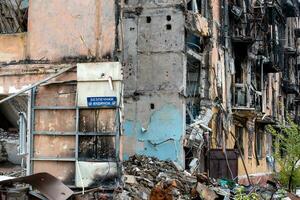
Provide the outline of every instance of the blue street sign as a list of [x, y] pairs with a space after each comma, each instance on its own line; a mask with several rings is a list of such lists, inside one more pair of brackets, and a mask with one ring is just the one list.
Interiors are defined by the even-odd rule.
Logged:
[[112, 107], [117, 106], [117, 98], [115, 97], [87, 97], [87, 101], [88, 107], [99, 107], [103, 106], [106, 107]]

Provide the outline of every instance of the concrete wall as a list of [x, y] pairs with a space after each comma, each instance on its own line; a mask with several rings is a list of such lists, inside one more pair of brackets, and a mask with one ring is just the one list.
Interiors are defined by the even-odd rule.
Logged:
[[0, 63], [3, 62], [7, 62], [24, 60], [26, 57], [26, 49], [27, 33], [19, 33], [17, 34], [0, 34]]
[[97, 0], [67, 0], [63, 1], [59, 0], [29, 0], [28, 41], [28, 50], [30, 59], [35, 60], [48, 60], [55, 61], [67, 57], [77, 57], [81, 56], [88, 57], [112, 57], [112, 54], [115, 48], [116, 28], [115, 11], [115, 1]]
[[[184, 94], [186, 83], [186, 58], [183, 52], [185, 47], [184, 30], [184, 16], [182, 11], [175, 3], [180, 1], [166, 1], [159, 6], [153, 1], [129, 1], [125, 7], [124, 32], [124, 61], [126, 64], [124, 68], [125, 94], [125, 118], [123, 144], [123, 154], [125, 159], [132, 155], [137, 153], [175, 161], [183, 165], [184, 163], [184, 156], [182, 142], [185, 130], [185, 101], [181, 94]], [[135, 6], [141, 6], [141, 11], [137, 13]]]

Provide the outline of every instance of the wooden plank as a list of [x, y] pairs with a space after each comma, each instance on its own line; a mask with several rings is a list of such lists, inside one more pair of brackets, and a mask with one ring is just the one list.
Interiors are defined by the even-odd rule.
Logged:
[[35, 135], [34, 138], [34, 157], [50, 157], [67, 158], [71, 158], [75, 157], [75, 144], [76, 144], [74, 136], [57, 136], [39, 135]]
[[39, 87], [39, 89], [36, 95], [36, 103], [35, 101], [36, 106], [75, 106], [76, 92], [76, 85], [48, 85], [50, 86], [43, 87]]
[[74, 185], [75, 175], [75, 162], [66, 162], [46, 161], [34, 161], [33, 164], [33, 173], [46, 172], [56, 177], [66, 184], [69, 185]]
[[76, 115], [76, 111], [74, 110], [36, 110], [35, 113], [35, 130], [38, 131], [57, 131], [72, 132], [76, 131], [76, 121], [75, 119]]
[[80, 118], [79, 127], [80, 132], [113, 132], [115, 131], [116, 121], [115, 109], [95, 109], [93, 110], [81, 110], [79, 120]]

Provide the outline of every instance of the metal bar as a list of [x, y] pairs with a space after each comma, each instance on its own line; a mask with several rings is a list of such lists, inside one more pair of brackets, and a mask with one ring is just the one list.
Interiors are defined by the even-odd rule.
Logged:
[[34, 157], [32, 158], [31, 159], [31, 160], [36, 161], [60, 161], [69, 162], [73, 162], [77, 160], [74, 158], [65, 158], [49, 157]]
[[30, 151], [31, 145], [31, 133], [32, 121], [30, 117], [31, 117], [32, 107], [32, 89], [29, 93], [28, 103], [27, 114], [28, 118], [27, 123], [27, 155], [28, 153], [26, 160], [26, 174], [27, 176], [31, 174], [30, 173], [31, 169], [30, 170], [31, 162], [31, 155]]
[[30, 149], [28, 150], [30, 153], [30, 173], [29, 175], [33, 174], [32, 159], [32, 158], [34, 154], [34, 140], [33, 133], [35, 129], [35, 113], [33, 109], [33, 108], [35, 105], [36, 89], [36, 87], [32, 87], [34, 88], [31, 88], [31, 110], [32, 108], [31, 113], [31, 123], [30, 140]]
[[98, 107], [77, 107], [81, 110], [85, 110], [100, 109], [116, 109], [121, 107], [118, 106], [101, 106], [103, 107], [100, 106]]
[[115, 132], [78, 132], [78, 135], [81, 136], [115, 136], [118, 134]]
[[82, 158], [78, 158], [78, 161], [93, 162], [117, 162], [117, 159], [113, 158], [101, 159], [96, 159]]
[[28, 87], [23, 89], [16, 93], [7, 97], [0, 101], [0, 104], [5, 102], [27, 91], [28, 91], [33, 88], [39, 86], [39, 85], [48, 81], [59, 76], [64, 73], [77, 66], [70, 66], [72, 67], [67, 67], [69, 68], [64, 69], [57, 73], [51, 76], [46, 78], [46, 79], [40, 81]]
[[[76, 135], [76, 132], [65, 132], [49, 131], [33, 131], [33, 135], [46, 135], [63, 136], [74, 136]], [[78, 135], [81, 136], [116, 136], [120, 133], [114, 132], [77, 132]]]
[[26, 153], [26, 114], [22, 112], [20, 112], [19, 115], [19, 142], [18, 155], [25, 155]]
[[33, 131], [33, 135], [46, 135], [61, 136], [75, 136], [76, 133], [74, 132], [67, 132], [51, 131]]
[[[79, 119], [80, 111], [78, 107], [76, 109], [76, 127], [75, 144], [76, 142], [75, 147], [75, 155], [76, 161], [78, 161], [79, 153], [79, 133], [78, 135], [79, 131]], [[78, 99], [76, 94], [76, 104], [76, 106], [78, 101], [77, 100]]]
[[57, 107], [53, 106], [37, 106], [32, 108], [35, 110], [75, 110], [76, 108], [77, 107], [67, 106], [55, 106]]

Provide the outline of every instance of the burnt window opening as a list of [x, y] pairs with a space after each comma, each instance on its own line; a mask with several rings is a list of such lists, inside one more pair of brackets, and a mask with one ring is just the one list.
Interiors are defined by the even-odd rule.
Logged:
[[3, 131], [8, 131], [13, 128], [15, 128], [14, 126], [6, 117], [1, 111], [0, 113], [0, 123], [1, 121], [0, 126], [0, 133]]
[[240, 60], [236, 59], [235, 59], [234, 63], [235, 61], [235, 83], [243, 83], [243, 70]]
[[235, 83], [244, 83], [243, 76], [243, 72], [244, 72], [243, 68], [243, 64], [244, 64], [247, 57], [248, 51], [248, 47], [246, 44], [242, 43], [233, 43], [233, 48], [235, 59], [234, 58], [235, 70]]
[[255, 146], [256, 150], [256, 154], [258, 158], [262, 158], [263, 141], [263, 127], [261, 126], [259, 126], [257, 131], [256, 132], [255, 144], [256, 144]]
[[85, 161], [89, 161], [96, 160], [94, 161], [101, 160], [108, 160], [116, 158], [116, 151], [115, 146], [116, 146], [115, 142], [115, 138], [111, 136], [80, 136], [79, 139], [79, 160]]
[[171, 21], [171, 19], [172, 19], [170, 15], [167, 15], [166, 19], [168, 20], [166, 21]]
[[236, 126], [235, 129], [235, 134], [236, 140], [235, 142], [239, 144], [235, 144], [235, 148], [236, 148], [240, 147], [243, 155], [244, 153], [244, 138], [243, 140], [244, 134], [244, 128], [240, 126]]
[[149, 23], [151, 23], [152, 19], [150, 16], [147, 16], [146, 18], [146, 22]]
[[171, 24], [167, 24], [166, 26], [166, 30], [171, 30], [172, 29], [172, 25]]
[[261, 80], [262, 76], [261, 72], [262, 68], [261, 70], [262, 67], [260, 63], [261, 61], [258, 60], [258, 62], [252, 65], [252, 70], [251, 81], [252, 85], [256, 91], [262, 91], [262, 84]]
[[156, 104], [152, 103], [151, 102], [150, 107], [152, 110], [155, 109], [155, 105]]
[[248, 158], [252, 158], [253, 150], [253, 134], [249, 132], [248, 133]]
[[3, 0], [1, 1], [0, 2], [0, 16], [1, 14], [0, 21], [0, 34], [9, 34], [25, 32], [27, 31], [28, 11], [28, 0]]

